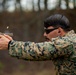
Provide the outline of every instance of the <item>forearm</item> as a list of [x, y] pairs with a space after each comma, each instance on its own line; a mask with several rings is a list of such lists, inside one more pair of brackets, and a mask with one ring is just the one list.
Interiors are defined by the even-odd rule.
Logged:
[[25, 59], [28, 60], [50, 60], [51, 58], [51, 56], [52, 50], [56, 50], [55, 49], [51, 43], [49, 42], [48, 44], [47, 42], [41, 43], [27, 42], [16, 41], [12, 41], [11, 43], [10, 41], [9, 48], [9, 54], [12, 56]]

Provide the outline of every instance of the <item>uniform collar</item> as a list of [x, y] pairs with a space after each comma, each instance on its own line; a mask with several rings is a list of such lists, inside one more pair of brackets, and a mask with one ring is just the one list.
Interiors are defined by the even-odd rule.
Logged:
[[66, 36], [69, 36], [73, 34], [75, 34], [74, 30], [72, 30], [68, 32], [64, 35]]
[[[74, 30], [71, 30], [68, 32], [63, 36], [63, 38], [66, 37], [70, 37], [70, 38], [74, 36], [73, 34], [75, 34]], [[57, 36], [59, 37], [54, 38], [53, 37], [51, 41], [55, 41], [56, 40], [62, 38], [61, 36]]]

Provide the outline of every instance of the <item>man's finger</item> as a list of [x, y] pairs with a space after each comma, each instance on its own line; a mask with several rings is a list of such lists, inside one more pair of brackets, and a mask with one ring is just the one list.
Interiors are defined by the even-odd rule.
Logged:
[[10, 40], [13, 40], [11, 39], [13, 38], [8, 35], [4, 34], [4, 36]]

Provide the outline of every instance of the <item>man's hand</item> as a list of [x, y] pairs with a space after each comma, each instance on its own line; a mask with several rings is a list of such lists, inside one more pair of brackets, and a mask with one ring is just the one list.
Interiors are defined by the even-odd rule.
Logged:
[[8, 36], [10, 35], [3, 34], [5, 35], [0, 35], [0, 50], [7, 50], [8, 49], [8, 45], [9, 41], [13, 40], [12, 37]]

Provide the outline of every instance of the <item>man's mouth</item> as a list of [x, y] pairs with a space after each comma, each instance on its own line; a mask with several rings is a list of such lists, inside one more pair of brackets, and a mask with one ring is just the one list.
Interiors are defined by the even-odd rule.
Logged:
[[50, 41], [50, 39], [49, 38], [45, 38], [46, 41]]

